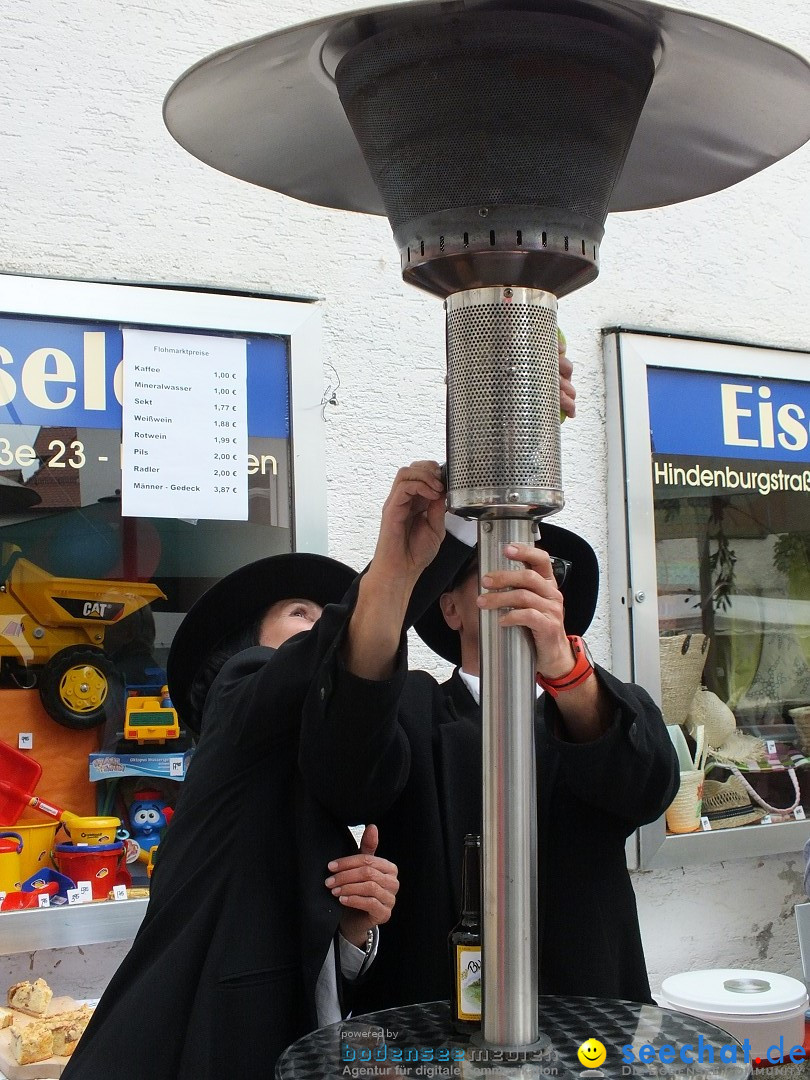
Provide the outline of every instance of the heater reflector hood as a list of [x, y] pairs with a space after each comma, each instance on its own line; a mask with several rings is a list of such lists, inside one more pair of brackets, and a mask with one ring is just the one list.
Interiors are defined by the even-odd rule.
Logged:
[[[313, 204], [382, 215], [387, 211], [340, 102], [334, 77], [338, 65], [350, 50], [375, 35], [393, 33], [417, 20], [434, 19], [450, 7], [458, 15], [495, 12], [503, 25], [513, 12], [567, 15], [615, 30], [647, 50], [653, 42], [654, 76], [628, 153], [608, 202], [609, 212], [648, 208], [695, 198], [732, 185], [786, 156], [810, 138], [810, 67], [803, 57], [769, 40], [703, 16], [637, 0], [466, 0], [453, 3], [403, 3], [338, 14], [233, 45], [199, 62], [176, 81], [164, 102], [164, 119], [173, 137], [196, 157], [225, 173]], [[442, 94], [441, 78], [437, 75], [436, 95]]]

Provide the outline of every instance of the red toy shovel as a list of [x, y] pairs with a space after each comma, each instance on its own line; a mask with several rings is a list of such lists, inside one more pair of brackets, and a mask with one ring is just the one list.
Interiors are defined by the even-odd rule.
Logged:
[[4, 825], [15, 824], [25, 809], [30, 807], [58, 821], [63, 821], [69, 825], [80, 820], [77, 816], [48, 801], [34, 795], [33, 790], [40, 778], [42, 770], [40, 764], [4, 742], [0, 741], [0, 820]]
[[81, 817], [33, 794], [33, 790], [41, 775], [41, 765], [4, 742], [0, 741], [0, 821], [4, 826], [15, 824], [27, 806], [65, 824], [76, 842], [87, 842], [91, 844], [109, 843], [115, 840], [117, 830], [121, 824], [120, 819], [112, 817]]
[[15, 824], [27, 806], [31, 805], [34, 790], [41, 777], [42, 770], [41, 765], [30, 757], [0, 740], [0, 821], [4, 824]]

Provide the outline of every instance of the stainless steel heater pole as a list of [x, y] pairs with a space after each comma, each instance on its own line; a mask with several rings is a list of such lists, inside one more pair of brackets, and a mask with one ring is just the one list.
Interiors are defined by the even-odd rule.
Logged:
[[[534, 1043], [538, 1036], [538, 962], [536, 792], [534, 740], [535, 654], [529, 635], [517, 628], [499, 628], [497, 612], [480, 612], [480, 637], [483, 744], [483, 820], [482, 843], [483, 865], [483, 1038], [487, 1044], [518, 1046]], [[513, 565], [502, 554], [504, 545], [511, 542], [531, 543], [533, 526], [530, 520], [497, 519], [478, 522], [479, 565], [481, 574]]]
[[[555, 296], [539, 289], [492, 287], [456, 293], [447, 298], [448, 412], [448, 501], [452, 511], [478, 519], [479, 574], [516, 565], [502, 554], [506, 543], [532, 541], [532, 521], [561, 508], [558, 351]], [[496, 613], [481, 612], [480, 636], [483, 743], [483, 1042], [496, 1047], [528, 1047], [538, 1042], [538, 965], [536, 784], [534, 743], [535, 657], [531, 638], [520, 628], [501, 628]]]

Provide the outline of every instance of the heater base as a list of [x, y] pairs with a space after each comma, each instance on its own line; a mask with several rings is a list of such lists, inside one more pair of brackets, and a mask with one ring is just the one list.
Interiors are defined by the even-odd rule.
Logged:
[[469, 1045], [480, 1048], [482, 1055], [479, 1060], [481, 1064], [485, 1063], [487, 1051], [492, 1057], [493, 1061], [501, 1063], [506, 1059], [514, 1066], [543, 1059], [552, 1044], [551, 1037], [543, 1032], [538, 1032], [538, 1038], [530, 1044], [509, 1046], [489, 1043], [481, 1031], [470, 1036]]

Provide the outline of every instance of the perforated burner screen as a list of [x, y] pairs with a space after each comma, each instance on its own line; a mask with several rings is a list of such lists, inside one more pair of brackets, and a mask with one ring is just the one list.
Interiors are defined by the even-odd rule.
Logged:
[[550, 492], [561, 489], [556, 301], [546, 293], [525, 289], [484, 289], [452, 295], [447, 301], [448, 415], [448, 481], [452, 505], [501, 505], [547, 505]]

